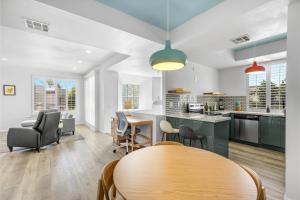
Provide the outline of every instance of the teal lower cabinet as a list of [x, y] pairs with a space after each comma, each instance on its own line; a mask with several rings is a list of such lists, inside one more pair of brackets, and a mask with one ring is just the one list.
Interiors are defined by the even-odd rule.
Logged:
[[[196, 120], [185, 119], [172, 117], [167, 117], [167, 119], [171, 124], [174, 128], [179, 128], [180, 125], [184, 125], [192, 128], [197, 134], [206, 136], [206, 141], [204, 141], [204, 149], [214, 152], [225, 157], [228, 157], [228, 149], [230, 126], [230, 120], [226, 121], [218, 122], [215, 123]], [[201, 147], [200, 141], [193, 141], [192, 146], [195, 147]], [[173, 140], [176, 138], [172, 137], [173, 138], [169, 137], [168, 140]]]
[[284, 148], [285, 146], [285, 118], [283, 117], [276, 117], [262, 116], [261, 115], [260, 120], [259, 140], [259, 141], [261, 145], [266, 145], [277, 148]]

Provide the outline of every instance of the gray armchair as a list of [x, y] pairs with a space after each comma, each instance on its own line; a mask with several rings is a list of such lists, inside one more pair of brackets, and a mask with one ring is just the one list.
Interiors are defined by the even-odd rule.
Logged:
[[8, 132], [7, 139], [7, 145], [10, 151], [12, 151], [14, 146], [15, 147], [21, 147], [36, 148], [39, 153], [41, 147], [55, 142], [59, 143], [58, 124], [59, 126], [60, 116], [60, 112], [54, 112], [50, 113], [40, 112], [36, 121], [36, 122], [32, 128], [10, 128]]
[[66, 115], [62, 117], [61, 121], [62, 121], [63, 126], [60, 131], [61, 131], [62, 136], [65, 133], [72, 133], [74, 136], [75, 132], [75, 119], [72, 114], [68, 114], [68, 112]]

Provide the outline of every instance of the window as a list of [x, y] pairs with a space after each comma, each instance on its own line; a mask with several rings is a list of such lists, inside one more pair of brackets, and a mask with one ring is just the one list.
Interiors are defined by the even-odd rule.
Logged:
[[286, 64], [284, 63], [280, 64], [278, 64], [271, 66], [271, 109], [281, 109], [285, 108], [286, 90]]
[[248, 75], [248, 94], [249, 100], [248, 104], [249, 108], [255, 109], [259, 109], [266, 108], [266, 73], [262, 73], [260, 74], [252, 74]]
[[269, 105], [271, 109], [277, 110], [281, 110], [285, 108], [286, 92], [286, 65], [285, 61], [280, 63], [272, 64], [268, 64], [264, 65], [266, 68], [266, 72], [258, 74], [252, 74], [248, 75], [248, 107], [251, 109], [266, 109], [267, 105]]
[[58, 109], [61, 111], [76, 111], [76, 80], [68, 80], [49, 78], [33, 78], [33, 111], [36, 112], [47, 109]]
[[139, 107], [139, 85], [127, 84], [123, 85], [122, 86], [122, 99], [123, 109], [138, 109]]

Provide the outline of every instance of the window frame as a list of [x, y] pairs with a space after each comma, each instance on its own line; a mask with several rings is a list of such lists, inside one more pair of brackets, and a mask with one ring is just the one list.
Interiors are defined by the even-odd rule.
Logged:
[[[75, 100], [75, 109], [73, 110], [69, 110], [67, 105], [66, 107], [67, 109], [60, 112], [67, 112], [73, 114], [77, 113], [78, 109], [78, 90], [79, 88], [78, 79], [74, 78], [70, 78], [55, 76], [50, 76], [36, 75], [32, 75], [31, 78], [31, 112], [33, 116], [37, 115], [39, 111], [36, 111], [34, 108], [34, 80], [36, 79], [40, 79], [44, 80], [51, 79], [57, 83], [56, 81], [58, 80], [71, 81], [75, 81], [75, 87], [76, 91]], [[58, 95], [57, 90], [57, 84], [55, 84], [56, 100], [56, 107], [58, 106], [57, 95]], [[45, 96], [44, 98], [46, 98]], [[45, 100], [44, 101], [45, 103]]]
[[260, 63], [265, 67], [266, 71], [266, 107], [264, 108], [259, 109], [251, 108], [249, 106], [249, 102], [250, 98], [249, 93], [249, 77], [250, 76], [246, 75], [246, 93], [247, 91], [246, 100], [246, 105], [248, 110], [251, 111], [260, 111], [258, 112], [264, 111], [267, 109], [267, 105], [272, 111], [279, 112], [283, 110], [284, 109], [272, 109], [271, 106], [271, 69], [272, 65], [283, 64], [285, 64], [287, 67], [287, 61], [284, 59], [273, 61]]
[[[122, 94], [121, 94], [122, 110], [136, 110], [140, 109], [140, 86], [141, 85], [137, 84], [123, 83], [125, 84], [121, 84]], [[132, 101], [133, 103], [135, 98], [136, 100], [137, 98], [138, 102], [137, 108], [133, 108], [127, 109], [124, 107], [124, 98], [132, 98]], [[138, 88], [138, 96], [136, 96], [135, 97], [134, 92], [132, 89], [132, 96], [128, 96], [128, 88], [129, 85], [133, 86], [137, 86]], [[127, 95], [125, 96], [124, 97], [123, 91], [123, 87], [126, 86], [127, 88]]]

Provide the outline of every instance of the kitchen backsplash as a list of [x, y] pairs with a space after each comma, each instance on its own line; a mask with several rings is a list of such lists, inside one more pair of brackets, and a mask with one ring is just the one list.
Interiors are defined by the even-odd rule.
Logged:
[[225, 110], [234, 110], [236, 101], [240, 101], [241, 103], [242, 110], [246, 110], [246, 96], [205, 96], [201, 95], [181, 94], [167, 94], [166, 97], [166, 113], [182, 113], [186, 112], [188, 103], [201, 103], [205, 105], [207, 101], [209, 106], [214, 106], [214, 104], [219, 102], [219, 98], [224, 100], [224, 104]]

